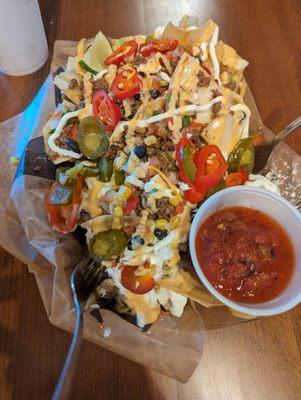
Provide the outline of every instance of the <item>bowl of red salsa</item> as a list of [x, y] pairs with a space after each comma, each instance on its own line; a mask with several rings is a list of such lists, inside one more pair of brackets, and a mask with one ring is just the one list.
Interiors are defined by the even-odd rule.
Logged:
[[204, 286], [219, 300], [227, 306], [245, 314], [260, 316], [274, 315], [287, 311], [301, 302], [301, 215], [290, 203], [280, 196], [266, 190], [253, 187], [236, 186], [226, 189], [215, 194], [203, 203], [194, 217], [191, 228], [189, 242], [191, 258], [196, 272]]

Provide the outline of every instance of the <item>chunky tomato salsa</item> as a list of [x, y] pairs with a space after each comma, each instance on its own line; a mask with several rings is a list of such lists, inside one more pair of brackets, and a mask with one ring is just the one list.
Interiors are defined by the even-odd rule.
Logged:
[[217, 211], [213, 214], [200, 226], [196, 238], [196, 250], [199, 263], [206, 277], [216, 290], [231, 300], [247, 303], [261, 303], [272, 299], [281, 293], [288, 284], [291, 278], [295, 262], [294, 250], [291, 242], [283, 228], [269, 216], [257, 210], [244, 207], [233, 207]]

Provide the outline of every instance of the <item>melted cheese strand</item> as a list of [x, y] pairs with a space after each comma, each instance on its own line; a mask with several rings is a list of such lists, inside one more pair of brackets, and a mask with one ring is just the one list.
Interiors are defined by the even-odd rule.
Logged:
[[83, 155], [74, 152], [74, 151], [63, 149], [59, 147], [55, 144], [55, 140], [59, 137], [68, 120], [74, 117], [78, 116], [81, 110], [77, 110], [75, 111], [66, 113], [61, 119], [58, 124], [53, 134], [49, 136], [48, 141], [48, 145], [51, 150], [56, 153], [62, 156], [79, 159]]
[[145, 120], [142, 120], [137, 123], [137, 126], [143, 128], [152, 123], [160, 121], [174, 116], [181, 115], [191, 112], [195, 112], [206, 111], [212, 107], [215, 104], [222, 100], [222, 96], [218, 96], [208, 103], [203, 105], [195, 105], [193, 104], [175, 109], [172, 111], [168, 111], [164, 113], [156, 115]]

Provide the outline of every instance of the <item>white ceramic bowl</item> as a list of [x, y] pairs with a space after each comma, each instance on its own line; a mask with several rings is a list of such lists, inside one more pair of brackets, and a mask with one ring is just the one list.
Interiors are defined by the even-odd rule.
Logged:
[[[236, 186], [220, 191], [208, 199], [199, 209], [194, 218], [191, 228], [189, 241], [191, 258], [195, 269], [201, 281], [208, 290], [219, 300], [227, 306], [240, 312], [257, 316], [265, 316], [278, 314], [286, 311], [292, 308], [301, 302], [301, 214], [287, 201], [281, 197], [269, 191], [249, 186]], [[227, 298], [217, 291], [206, 278], [200, 266], [196, 255], [195, 242], [197, 232], [201, 224], [211, 215], [218, 210], [235, 206], [243, 206], [253, 208], [265, 213], [270, 216], [282, 226], [290, 238], [294, 248], [296, 261], [295, 269], [290, 282], [286, 289], [275, 298], [269, 301], [257, 304], [235, 302]]]

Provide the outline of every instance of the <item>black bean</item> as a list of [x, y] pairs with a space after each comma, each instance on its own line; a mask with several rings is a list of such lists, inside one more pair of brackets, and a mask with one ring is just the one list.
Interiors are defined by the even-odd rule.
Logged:
[[134, 97], [135, 100], [140, 101], [140, 93], [137, 93]]
[[138, 74], [142, 77], [146, 77], [146, 75], [143, 71], [139, 71]]
[[118, 99], [115, 99], [115, 103], [120, 106], [122, 105], [122, 101]]
[[162, 230], [157, 228], [154, 230], [154, 234], [157, 238], [157, 239], [161, 240], [165, 238], [167, 236], [168, 232], [166, 230]]
[[134, 150], [133, 149], [135, 155], [140, 159], [142, 159], [146, 154], [146, 147], [142, 145], [139, 145], [135, 147]]
[[156, 90], [152, 90], [150, 93], [151, 97], [154, 99], [158, 98], [160, 95], [160, 91]]
[[81, 153], [80, 152], [77, 142], [69, 138], [68, 137], [65, 143], [65, 145], [73, 151], [77, 153]]

